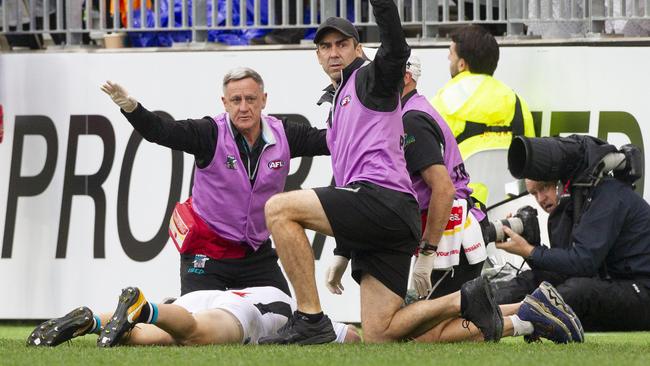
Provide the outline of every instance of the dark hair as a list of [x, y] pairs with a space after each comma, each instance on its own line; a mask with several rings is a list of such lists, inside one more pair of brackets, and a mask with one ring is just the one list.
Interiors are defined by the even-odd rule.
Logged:
[[471, 25], [457, 29], [452, 33], [451, 38], [456, 45], [456, 52], [460, 58], [464, 59], [468, 66], [470, 71], [474, 73], [493, 75], [494, 71], [496, 70], [499, 58], [499, 47], [493, 35], [484, 28], [478, 25]]

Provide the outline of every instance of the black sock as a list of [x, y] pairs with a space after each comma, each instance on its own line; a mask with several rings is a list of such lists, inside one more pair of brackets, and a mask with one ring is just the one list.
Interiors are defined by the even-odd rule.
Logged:
[[145, 302], [137, 319], [139, 323], [146, 323], [155, 324], [157, 320], [158, 312], [157, 305], [153, 303]]
[[324, 314], [322, 311], [318, 313], [314, 314], [306, 313], [296, 310], [296, 314], [309, 323], [316, 323], [318, 322], [323, 318]]

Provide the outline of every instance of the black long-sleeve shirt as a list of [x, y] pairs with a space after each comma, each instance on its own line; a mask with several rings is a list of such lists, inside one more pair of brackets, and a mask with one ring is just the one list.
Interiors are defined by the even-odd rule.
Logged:
[[[174, 120], [149, 111], [139, 103], [137, 108], [131, 113], [122, 112], [137, 131], [148, 141], [177, 150], [183, 151], [195, 156], [197, 168], [203, 168], [209, 165], [215, 153], [218, 135], [217, 126], [210, 116], [199, 119]], [[306, 156], [330, 155], [326, 140], [326, 130], [316, 128], [300, 123], [283, 120], [283, 124], [289, 147], [291, 158]], [[235, 132], [235, 140], [239, 149], [241, 160], [245, 166], [255, 167], [264, 145], [261, 135], [251, 148], [242, 134]], [[255, 179], [254, 168], [248, 172], [252, 184]], [[234, 127], [232, 131], [237, 131]]]
[[[591, 277], [598, 274], [615, 278], [650, 278], [650, 205], [627, 184], [612, 178], [606, 178], [594, 190], [588, 207], [582, 215], [578, 224], [571, 230], [561, 230], [551, 233], [551, 248], [539, 246], [533, 250], [529, 262], [532, 268], [573, 276]], [[555, 210], [549, 218], [549, 224], [556, 216], [566, 228], [572, 227], [573, 222], [570, 214], [558, 216]], [[570, 204], [566, 204], [565, 209], [572, 209]]]

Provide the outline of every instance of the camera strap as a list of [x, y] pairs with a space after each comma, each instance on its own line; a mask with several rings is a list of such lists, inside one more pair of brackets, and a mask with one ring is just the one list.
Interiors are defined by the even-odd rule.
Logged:
[[571, 195], [573, 198], [573, 227], [575, 228], [579, 223], [582, 215], [589, 207], [591, 202], [591, 198], [595, 187], [574, 187]]

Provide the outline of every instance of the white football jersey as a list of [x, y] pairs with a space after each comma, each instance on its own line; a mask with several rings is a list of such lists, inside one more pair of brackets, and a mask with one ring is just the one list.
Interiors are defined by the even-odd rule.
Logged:
[[[177, 299], [174, 303], [193, 313], [203, 310], [212, 309], [223, 309], [234, 315], [242, 325], [244, 334], [242, 341], [245, 344], [249, 343], [256, 344], [260, 338], [275, 335], [278, 329], [283, 326], [296, 308], [295, 301], [289, 296], [276, 287], [252, 287], [243, 289], [222, 291], [218, 290], [205, 290], [192, 292]], [[337, 336], [335, 342], [343, 343], [348, 327], [344, 323], [333, 322], [334, 329]]]

